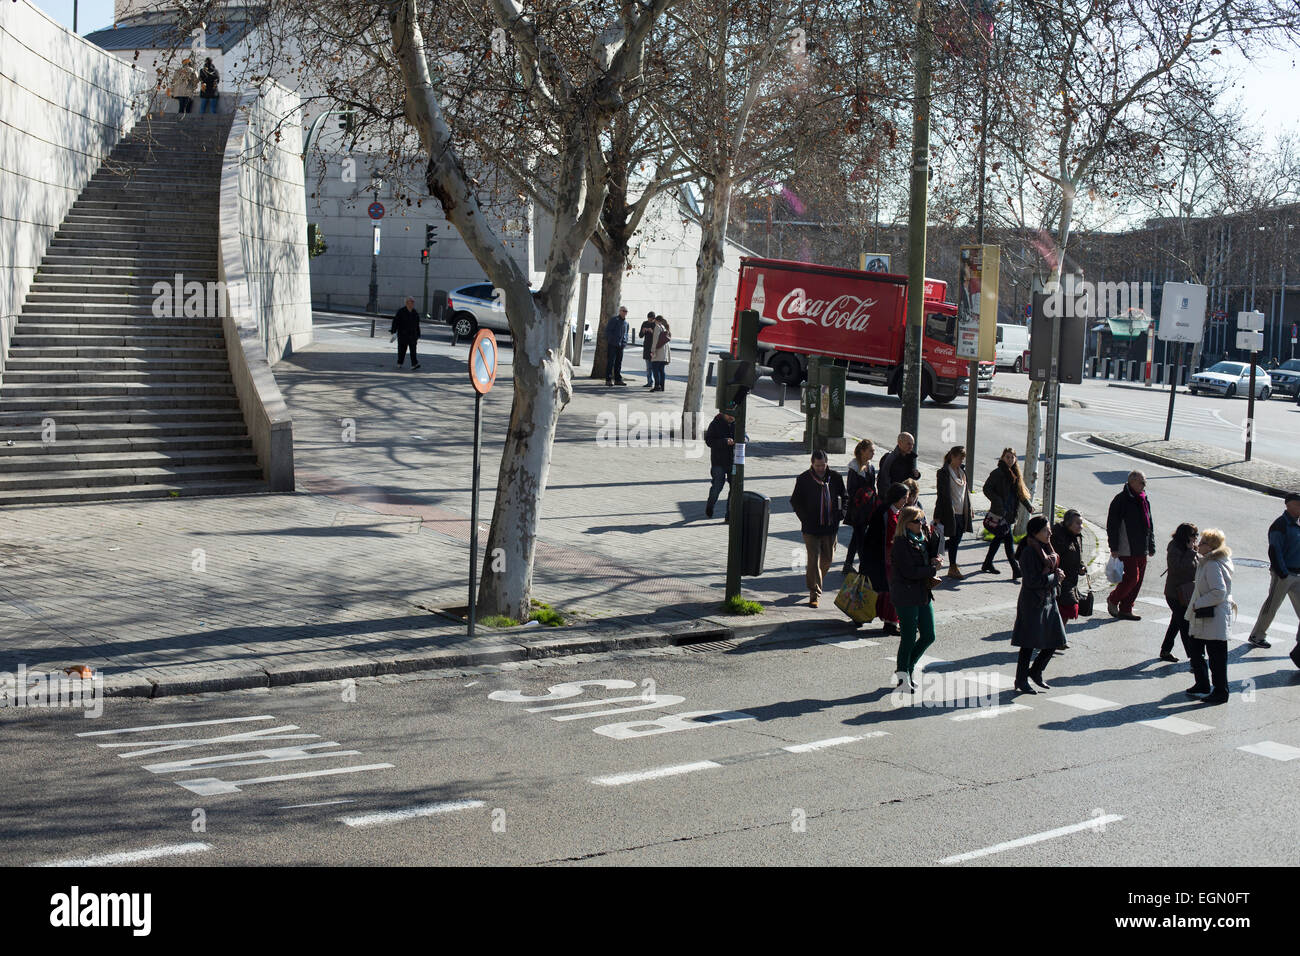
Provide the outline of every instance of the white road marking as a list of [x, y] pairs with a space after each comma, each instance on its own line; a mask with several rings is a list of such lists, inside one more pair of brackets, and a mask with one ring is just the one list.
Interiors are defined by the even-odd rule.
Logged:
[[420, 805], [393, 811], [385, 811], [338, 818], [340, 822], [352, 827], [362, 827], [404, 822], [417, 818], [485, 806], [483, 800], [460, 800]]
[[965, 680], [983, 686], [990, 686], [997, 690], [1001, 690], [1014, 687], [1014, 679], [999, 672], [982, 672], [965, 676]]
[[285, 806], [279, 807], [279, 809], [286, 809], [306, 808], [322, 806], [342, 804], [356, 802], [353, 798], [342, 798], [339, 799]]
[[1300, 758], [1300, 748], [1287, 745], [1272, 741], [1265, 741], [1257, 744], [1242, 746], [1237, 749], [1250, 753], [1282, 761], [1288, 761], [1293, 759]]
[[1185, 735], [1215, 729], [1211, 726], [1174, 716], [1169, 716], [1162, 718], [1142, 721], [1138, 723], [1181, 735]]
[[[947, 663], [949, 662], [945, 659], [923, 655], [917, 663], [916, 667], [921, 670], [933, 665]], [[892, 670], [897, 670], [897, 657], [893, 658], [887, 660]]]
[[[1275, 616], [1275, 621], [1266, 632], [1284, 638], [1289, 636], [1295, 632], [1297, 626], [1287, 621], [1282, 613], [1284, 609], [1280, 609], [1278, 616], [1285, 618], [1280, 622]], [[1238, 614], [1233, 620], [1233, 624], [1252, 629], [1258, 618]], [[1138, 598], [1137, 602], [1167, 608], [1165, 601], [1152, 598]], [[1158, 626], [1168, 626], [1172, 616], [1166, 616], [1151, 622]], [[1229, 639], [1238, 642], [1248, 642], [1249, 633], [1245, 636], [1231, 635]]]
[[606, 786], [616, 786], [648, 780], [680, 775], [707, 769], [719, 768], [723, 765], [710, 760], [705, 760], [692, 763], [656, 768], [650, 770], [617, 774], [594, 778], [590, 782]]
[[1045, 699], [1067, 706], [1087, 711], [1096, 711], [1119, 706], [1119, 703], [1083, 694], [1071, 694], [1060, 696], [1053, 696]]
[[359, 751], [352, 750], [332, 751], [325, 753], [308, 753], [307, 751], [324, 747], [339, 747], [335, 741], [302, 746], [277, 748], [233, 754], [225, 754], [199, 758], [192, 758], [141, 766], [153, 774], [180, 772], [195, 772], [227, 767], [257, 765], [281, 762], [360, 755]]
[[224, 781], [217, 778], [200, 778], [184, 781], [174, 781], [179, 785], [199, 795], [213, 795], [240, 792], [242, 787], [255, 784], [279, 782], [297, 779], [393, 768], [392, 764], [364, 765], [265, 777]]
[[957, 721], [963, 721], [986, 718], [992, 718], [1005, 713], [1033, 709], [1025, 705], [1017, 703], [977, 708], [970, 712], [952, 715], [950, 719]]
[[941, 859], [937, 863], [942, 864], [957, 863], [1037, 843], [1089, 829], [1095, 830], [1109, 823], [1121, 821], [1125, 818], [1121, 815], [1109, 814], [1079, 823], [997, 844], [993, 846]]
[[242, 722], [270, 720], [276, 719], [269, 715], [220, 719], [158, 725], [153, 725], [86, 732], [75, 734], [79, 737], [125, 733], [133, 733], [189, 727], [204, 726]]
[[854, 650], [869, 647], [879, 646], [879, 642], [864, 638], [818, 638], [817, 642], [838, 647], [847, 650]]
[[132, 851], [127, 851], [92, 857], [76, 858], [42, 862], [32, 865], [40, 867], [86, 867], [113, 866], [141, 862], [160, 858], [207, 851], [211, 848], [207, 843], [195, 842], [165, 846], [158, 846]]
[[889, 735], [886, 731], [877, 731], [863, 735], [832, 738], [786, 746], [781, 749], [793, 753], [805, 753], [856, 742], [867, 739]]

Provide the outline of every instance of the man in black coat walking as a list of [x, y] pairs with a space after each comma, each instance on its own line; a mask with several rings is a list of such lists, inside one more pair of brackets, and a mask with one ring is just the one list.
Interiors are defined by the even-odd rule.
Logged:
[[[718, 497], [724, 484], [730, 489], [730, 477], [734, 462], [735, 430], [735, 405], [729, 405], [717, 414], [707, 429], [704, 438], [706, 445], [710, 448], [711, 464], [710, 470], [711, 485], [706, 506], [706, 518], [712, 518]], [[730, 497], [728, 493], [726, 520], [729, 520], [729, 505]]]
[[627, 384], [622, 377], [621, 369], [625, 342], [627, 337], [628, 328], [626, 307], [620, 307], [618, 313], [609, 319], [606, 328], [607, 362], [606, 377], [606, 386], [618, 385], [622, 386]]
[[892, 485], [902, 483], [908, 478], [919, 480], [921, 476], [916, 466], [915, 439], [910, 433], [903, 432], [898, 435], [896, 447], [881, 460], [877, 474], [877, 487], [878, 495], [883, 498]]
[[817, 607], [824, 577], [833, 563], [834, 549], [846, 494], [843, 481], [837, 473], [829, 468], [826, 453], [817, 449], [811, 455], [811, 467], [798, 477], [790, 502], [793, 510], [799, 519], [807, 556], [806, 582], [809, 590], [811, 607]]
[[389, 335], [396, 335], [398, 347], [397, 367], [402, 369], [407, 349], [410, 351], [412, 369], [420, 369], [417, 355], [416, 344], [420, 336], [420, 316], [414, 308], [415, 299], [408, 296], [405, 300], [405, 305], [395, 313]]
[[1129, 475], [1124, 487], [1113, 499], [1108, 512], [1107, 525], [1108, 546], [1112, 557], [1118, 557], [1124, 565], [1123, 578], [1107, 598], [1108, 611], [1112, 617], [1136, 621], [1142, 619], [1133, 613], [1133, 606], [1143, 583], [1148, 557], [1155, 554], [1155, 541], [1150, 505], [1145, 491], [1146, 479], [1141, 471], [1133, 471]]

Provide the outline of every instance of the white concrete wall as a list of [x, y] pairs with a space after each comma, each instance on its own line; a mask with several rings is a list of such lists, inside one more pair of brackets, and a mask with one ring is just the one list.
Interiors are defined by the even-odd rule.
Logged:
[[227, 150], [223, 181], [222, 239], [224, 245], [234, 224], [229, 221], [225, 186], [231, 176], [238, 175], [238, 232], [243, 268], [249, 288], [251, 313], [271, 365], [312, 340], [310, 272], [306, 244], [306, 217], [301, 157], [302, 131], [298, 121], [298, 94], [270, 81], [256, 94], [243, 96]]
[[121, 137], [133, 126], [145, 102], [140, 95], [149, 85], [144, 74], [69, 31], [26, 0], [5, 0], [0, 21], [0, 370], [7, 352], [10, 336], [33, 277], [55, 232], [80, 192]]

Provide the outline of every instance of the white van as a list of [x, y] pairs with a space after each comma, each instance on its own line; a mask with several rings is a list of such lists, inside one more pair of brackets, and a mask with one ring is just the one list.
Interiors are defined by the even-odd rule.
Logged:
[[996, 327], [996, 338], [995, 363], [998, 368], [1010, 368], [1018, 374], [1024, 370], [1024, 354], [1029, 348], [1029, 331], [1028, 326], [998, 323]]

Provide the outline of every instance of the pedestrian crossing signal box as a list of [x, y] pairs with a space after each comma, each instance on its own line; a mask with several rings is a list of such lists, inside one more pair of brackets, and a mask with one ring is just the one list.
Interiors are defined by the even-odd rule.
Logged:
[[770, 499], [765, 495], [751, 491], [744, 491], [742, 506], [741, 575], [746, 576], [759, 576], [762, 572], [765, 560], [765, 551], [770, 513]]

